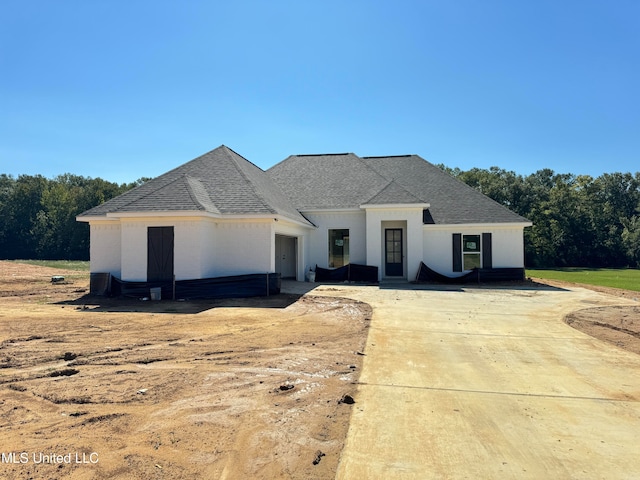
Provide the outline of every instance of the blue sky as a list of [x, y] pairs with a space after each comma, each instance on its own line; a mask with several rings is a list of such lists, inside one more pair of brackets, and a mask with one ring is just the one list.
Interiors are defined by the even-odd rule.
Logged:
[[541, 168], [597, 176], [605, 172], [640, 171], [640, 1], [543, 0], [337, 1], [208, 1], [84, 0], [44, 1], [4, 0], [0, 6], [0, 173], [56, 175], [67, 172], [125, 183], [143, 176], [156, 176], [224, 143], [265, 170], [291, 154], [353, 152], [359, 155], [417, 154], [434, 163], [463, 168], [499, 166], [525, 175]]

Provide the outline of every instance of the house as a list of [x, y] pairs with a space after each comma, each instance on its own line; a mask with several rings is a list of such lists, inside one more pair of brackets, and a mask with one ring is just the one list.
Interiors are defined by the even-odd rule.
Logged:
[[79, 215], [76, 220], [90, 223], [90, 248], [91, 272], [107, 272], [121, 280], [141, 282], [200, 279], [244, 274], [276, 272], [286, 277], [304, 280], [308, 268], [334, 269], [351, 263], [378, 267], [378, 279], [414, 279], [421, 262], [443, 275], [457, 276], [476, 268], [524, 268], [523, 229], [532, 223], [512, 212], [416, 155], [375, 157], [360, 157], [354, 154], [294, 155], [264, 171], [226, 146], [220, 147]]

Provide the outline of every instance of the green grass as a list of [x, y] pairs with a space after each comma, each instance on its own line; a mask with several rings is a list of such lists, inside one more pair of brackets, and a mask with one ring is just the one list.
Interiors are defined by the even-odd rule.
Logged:
[[550, 269], [545, 270], [541, 269], [527, 269], [526, 272], [527, 277], [534, 277], [544, 279], [557, 280], [575, 283], [600, 286], [617, 288], [636, 291], [640, 291], [640, 269], [598, 269], [574, 267]]
[[73, 270], [81, 272], [88, 272], [90, 267], [89, 261], [58, 260], [14, 260], [14, 262], [47, 267], [63, 269], [68, 270]]

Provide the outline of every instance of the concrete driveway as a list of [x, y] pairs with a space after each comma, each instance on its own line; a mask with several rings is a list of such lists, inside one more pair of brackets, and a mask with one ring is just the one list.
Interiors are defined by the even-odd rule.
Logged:
[[602, 305], [634, 303], [582, 289], [437, 289], [324, 286], [314, 290], [313, 294], [351, 297], [371, 304], [374, 310], [363, 367], [347, 439], [338, 470], [337, 479], [491, 479], [496, 478], [539, 479], [640, 479], [640, 357], [592, 338], [564, 324], [562, 318], [567, 312]]

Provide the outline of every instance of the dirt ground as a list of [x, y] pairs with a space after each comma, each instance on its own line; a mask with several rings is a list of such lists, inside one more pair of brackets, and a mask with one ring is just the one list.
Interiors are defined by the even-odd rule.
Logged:
[[[598, 292], [633, 300], [639, 301], [638, 306], [618, 306], [590, 308], [571, 313], [565, 319], [566, 323], [574, 328], [594, 337], [640, 355], [640, 292], [604, 287], [580, 285]], [[570, 283], [557, 281], [533, 279], [538, 282], [560, 287], [572, 286]]]
[[[355, 395], [371, 312], [366, 304], [337, 298], [282, 295], [257, 299], [185, 302], [119, 300], [88, 296], [88, 275], [0, 261], [0, 432], [2, 440], [0, 479], [129, 479], [259, 478], [334, 479], [353, 408], [346, 395]], [[65, 275], [65, 284], [51, 284], [51, 275]]]
[[[352, 406], [343, 396], [355, 395], [371, 313], [370, 306], [354, 301], [327, 297], [280, 295], [269, 298], [184, 302], [126, 300], [87, 296], [89, 275], [0, 261], [0, 431], [2, 438], [0, 478], [5, 479], [256, 478], [334, 479], [350, 420]], [[571, 314], [566, 321], [574, 327], [640, 355], [640, 306], [593, 308]], [[634, 298], [640, 294], [607, 288], [606, 293]], [[51, 284], [52, 275], [65, 275], [65, 283]]]

